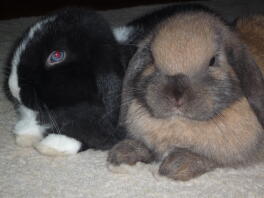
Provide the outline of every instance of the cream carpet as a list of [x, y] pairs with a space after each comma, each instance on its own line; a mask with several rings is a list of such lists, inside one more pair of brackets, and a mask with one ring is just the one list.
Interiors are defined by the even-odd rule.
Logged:
[[[46, 197], [67, 198], [163, 198], [187, 197], [192, 198], [198, 197], [219, 198], [259, 198], [264, 197], [264, 163], [243, 169], [219, 169], [187, 182], [177, 182], [158, 176], [157, 173], [158, 164], [149, 165], [141, 164], [132, 167], [124, 166], [117, 168], [107, 167], [106, 160], [107, 153], [103, 152], [90, 150], [74, 156], [54, 158], [40, 155], [38, 152], [31, 148], [22, 148], [15, 145], [12, 129], [16, 121], [16, 115], [12, 106], [6, 99], [1, 89], [0, 94], [0, 198], [42, 198]], [[7, 53], [13, 41], [27, 26], [33, 22], [36, 18], [23, 18], [14, 20], [0, 21], [0, 68], [3, 68], [6, 60]], [[110, 19], [112, 24], [121, 24], [127, 21], [132, 16], [138, 15], [146, 10], [145, 6], [126, 10], [107, 11], [103, 13], [106, 17]], [[254, 8], [245, 4], [234, 6], [235, 4], [231, 6], [217, 1], [213, 3], [216, 7], [221, 4], [223, 12], [230, 18], [247, 13], [251, 9], [258, 11], [260, 8], [254, 5]], [[0, 79], [0, 85], [2, 86], [3, 73], [1, 70]]]

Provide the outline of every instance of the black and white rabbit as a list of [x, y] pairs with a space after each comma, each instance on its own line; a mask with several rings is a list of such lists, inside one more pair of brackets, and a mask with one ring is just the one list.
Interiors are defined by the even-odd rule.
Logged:
[[39, 152], [49, 155], [74, 154], [89, 148], [100, 149], [108, 149], [125, 136], [125, 132], [117, 126], [119, 113], [121, 88], [125, 67], [123, 63], [121, 46], [115, 40], [112, 30], [106, 20], [95, 12], [80, 8], [66, 8], [41, 19], [29, 28], [22, 36], [11, 55], [7, 70], [6, 83], [7, 93], [16, 104], [20, 117], [14, 128], [17, 144], [23, 146], [34, 146]]
[[[189, 180], [217, 167], [235, 167], [248, 165], [264, 160], [264, 146], [263, 116], [264, 92], [263, 76], [244, 43], [239, 38], [236, 32], [221, 19], [210, 11], [192, 7], [181, 12], [177, 12], [153, 26], [153, 28], [143, 39], [139, 39], [139, 48], [130, 62], [124, 79], [120, 122], [128, 131], [127, 139], [120, 142], [111, 149], [108, 156], [108, 162], [116, 166], [124, 163], [132, 165], [139, 161], [149, 163], [155, 160], [161, 162], [159, 170], [160, 174], [176, 180]], [[261, 114], [255, 114], [248, 103], [258, 110]]]

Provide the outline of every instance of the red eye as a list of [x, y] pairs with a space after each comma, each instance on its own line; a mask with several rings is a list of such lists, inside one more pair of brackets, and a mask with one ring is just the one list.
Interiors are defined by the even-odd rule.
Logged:
[[54, 54], [54, 57], [57, 58], [61, 58], [62, 54], [60, 51], [56, 51]]
[[54, 65], [60, 63], [64, 61], [66, 57], [66, 52], [63, 50], [55, 50], [57, 51], [53, 51], [48, 57], [47, 62], [48, 65]]

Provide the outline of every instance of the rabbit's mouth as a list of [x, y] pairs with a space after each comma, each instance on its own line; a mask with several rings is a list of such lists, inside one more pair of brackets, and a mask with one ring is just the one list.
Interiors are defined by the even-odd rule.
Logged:
[[195, 97], [193, 99], [187, 100], [187, 99], [183, 102], [181, 102], [177, 101], [176, 103], [167, 98], [167, 100], [164, 98], [161, 99], [162, 95], [156, 95], [156, 97], [151, 96], [152, 100], [145, 100], [143, 105], [142, 103], [142, 107], [145, 107], [148, 112], [149, 112], [152, 117], [159, 119], [167, 119], [171, 120], [176, 119], [185, 119], [197, 121], [207, 121], [213, 118], [219, 114], [221, 114], [221, 111], [226, 108], [223, 108], [220, 103], [219, 105], [215, 105], [215, 102], [210, 102], [209, 104], [210, 99], [207, 99], [207, 101], [203, 100], [203, 98], [199, 98]]
[[150, 110], [151, 115], [156, 118], [159, 119], [175, 120], [182, 119], [186, 119], [196, 121], [207, 121], [214, 118], [217, 114], [212, 112], [213, 113], [207, 113], [209, 112], [204, 113], [194, 112], [196, 113], [190, 112], [184, 112], [177, 108], [172, 108], [171, 111], [169, 111], [162, 113], [158, 113]]

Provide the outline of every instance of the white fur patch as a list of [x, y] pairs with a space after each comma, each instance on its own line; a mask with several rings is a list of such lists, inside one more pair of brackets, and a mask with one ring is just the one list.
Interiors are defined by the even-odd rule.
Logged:
[[21, 105], [18, 110], [19, 110], [21, 118], [16, 124], [14, 129], [14, 133], [17, 135], [27, 135], [38, 136], [42, 136], [43, 132], [47, 129], [47, 126], [43, 126], [39, 125], [37, 119], [37, 115], [38, 113], [22, 105]]
[[26, 48], [28, 44], [32, 39], [37, 31], [39, 31], [44, 27], [42, 26], [46, 24], [49, 22], [54, 20], [55, 18], [56, 17], [51, 17], [49, 18], [44, 20], [37, 23], [33, 26], [32, 26], [27, 35], [21, 43], [17, 48], [14, 54], [11, 64], [11, 71], [8, 82], [9, 88], [12, 95], [20, 102], [21, 102], [21, 99], [19, 94], [20, 92], [20, 88], [18, 84], [18, 80], [17, 67], [20, 61], [21, 55]]
[[122, 43], [122, 42], [126, 42], [129, 38], [129, 37], [133, 31], [134, 29], [134, 27], [130, 26], [131, 27], [127, 26], [123, 26], [121, 27], [117, 27], [113, 29], [113, 33], [114, 35], [117, 40], [118, 41]]
[[48, 127], [39, 125], [37, 119], [37, 112], [33, 111], [22, 105], [21, 105], [18, 110], [19, 110], [21, 118], [20, 119], [16, 124], [14, 130], [15, 135], [16, 133], [16, 143], [21, 146], [31, 146], [42, 139], [42, 135], [44, 132]]
[[81, 142], [75, 139], [64, 135], [58, 134], [49, 134], [47, 137], [42, 140], [39, 144], [35, 146], [38, 151], [43, 154], [48, 155], [68, 155], [75, 154], [80, 150], [81, 146]]

